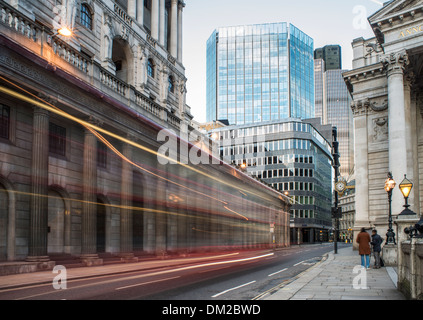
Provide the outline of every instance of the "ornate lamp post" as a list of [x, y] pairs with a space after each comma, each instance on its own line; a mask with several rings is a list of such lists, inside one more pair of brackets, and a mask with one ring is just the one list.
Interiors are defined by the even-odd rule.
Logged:
[[395, 187], [396, 186], [396, 182], [394, 180], [391, 172], [388, 172], [388, 177], [385, 182], [385, 191], [388, 193], [389, 209], [388, 231], [386, 235], [387, 237], [386, 244], [396, 244], [395, 238], [395, 234], [392, 228], [392, 211], [391, 207], [392, 199], [392, 191]]
[[405, 201], [404, 209], [401, 213], [400, 215], [410, 215], [410, 214], [414, 215], [415, 213], [409, 209], [410, 205], [408, 203], [408, 198], [413, 187], [413, 183], [406, 178], [406, 175], [404, 175], [404, 179], [400, 184], [399, 186], [400, 190], [404, 197]]
[[[408, 203], [408, 198], [411, 191], [413, 187], [413, 183], [405, 177], [407, 176], [405, 175], [404, 174], [404, 179], [399, 186], [400, 189], [404, 197], [405, 201], [404, 209], [401, 213], [400, 215], [416, 215], [416, 213], [409, 209], [410, 205]], [[421, 216], [421, 219], [415, 225], [405, 229], [405, 233], [410, 235], [410, 237], [419, 238], [423, 238], [423, 216]]]

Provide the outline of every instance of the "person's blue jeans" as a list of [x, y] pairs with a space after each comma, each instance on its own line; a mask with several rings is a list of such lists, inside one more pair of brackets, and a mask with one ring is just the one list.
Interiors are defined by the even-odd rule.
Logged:
[[361, 265], [365, 268], [369, 268], [370, 266], [370, 255], [361, 255]]

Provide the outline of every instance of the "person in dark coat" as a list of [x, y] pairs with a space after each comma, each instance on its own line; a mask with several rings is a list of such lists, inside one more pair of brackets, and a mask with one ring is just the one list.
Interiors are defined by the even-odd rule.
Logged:
[[381, 267], [380, 259], [381, 245], [383, 242], [383, 240], [380, 235], [377, 234], [377, 230], [372, 230], [372, 239], [371, 244], [373, 248], [373, 251], [375, 262], [374, 268], [377, 269]]
[[361, 232], [357, 235], [356, 241], [359, 245], [359, 253], [361, 257], [361, 264], [363, 267], [368, 269], [370, 266], [370, 258], [371, 250], [370, 245], [371, 239], [369, 233], [366, 232], [365, 228], [361, 228]]

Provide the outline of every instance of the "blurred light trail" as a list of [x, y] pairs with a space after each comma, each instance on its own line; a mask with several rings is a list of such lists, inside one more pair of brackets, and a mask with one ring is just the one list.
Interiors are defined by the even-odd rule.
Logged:
[[243, 215], [235, 211], [230, 209], [226, 206], [224, 206], [225, 209], [237, 215], [242, 217], [243, 218], [248, 221], [249, 219]]
[[[35, 100], [22, 94], [0, 85], [0, 91], [6, 94], [54, 113], [80, 124], [81, 125], [89, 130], [98, 138], [109, 147], [112, 146], [112, 151], [116, 153], [118, 156], [134, 165], [138, 168], [151, 174], [159, 178], [187, 189], [196, 193], [198, 193], [224, 204], [228, 204], [226, 202], [182, 185], [178, 184], [175, 182], [160, 176], [139, 166], [132, 161], [131, 161], [123, 155], [104, 138], [97, 132], [101, 132], [109, 136], [147, 152], [163, 158], [169, 161], [174, 162], [194, 172], [228, 186], [233, 187], [230, 183], [217, 178], [193, 167], [170, 158], [149, 148], [122, 137], [95, 125], [71, 115], [61, 110], [55, 106], [45, 101], [41, 98], [22, 88], [1, 76], [0, 76], [1, 79], [32, 96], [38, 100]], [[243, 191], [250, 194], [264, 198], [264, 197], [255, 194], [251, 191], [240, 188], [236, 188], [239, 192]]]

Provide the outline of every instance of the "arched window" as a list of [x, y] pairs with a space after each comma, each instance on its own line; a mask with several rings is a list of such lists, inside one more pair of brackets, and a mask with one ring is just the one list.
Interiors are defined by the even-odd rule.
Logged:
[[152, 60], [153, 59], [148, 59], [147, 72], [148, 76], [152, 77], [153, 79], [154, 77], [154, 64]]
[[80, 20], [81, 24], [90, 30], [92, 30], [92, 16], [91, 12], [89, 8], [86, 4], [81, 4], [81, 9]]
[[174, 93], [174, 80], [172, 76], [169, 76], [168, 79], [169, 86], [168, 89], [169, 87], [169, 92]]

